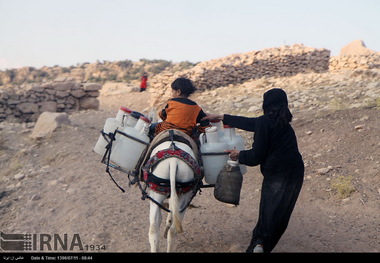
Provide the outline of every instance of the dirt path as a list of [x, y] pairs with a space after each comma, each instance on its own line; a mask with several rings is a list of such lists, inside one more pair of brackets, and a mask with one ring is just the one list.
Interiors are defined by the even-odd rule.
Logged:
[[[0, 230], [5, 233], [22, 233], [79, 234], [84, 245], [105, 245], [105, 252], [149, 252], [148, 231], [149, 202], [142, 200], [140, 190], [134, 187], [129, 188], [126, 175], [114, 170], [113, 174], [126, 190], [125, 194], [116, 188], [105, 172], [105, 166], [100, 163], [101, 156], [91, 152], [106, 118], [115, 114], [120, 104], [138, 110], [143, 110], [148, 100], [147, 93], [126, 93], [101, 98], [101, 110], [75, 113], [70, 116], [71, 125], [64, 126], [48, 136], [38, 141], [33, 141], [28, 137], [32, 130], [26, 125], [1, 125]], [[380, 115], [377, 109], [355, 109], [332, 112], [303, 111], [296, 114], [293, 123], [306, 166], [305, 182], [288, 228], [273, 252], [380, 252], [380, 183], [379, 179], [380, 161]], [[252, 230], [257, 220], [262, 177], [257, 166], [249, 169], [244, 178], [240, 206], [230, 207], [214, 199], [212, 189], [204, 189], [194, 200], [191, 207], [187, 212], [183, 224], [185, 232], [178, 238], [178, 252], [244, 252], [250, 240]], [[331, 183], [341, 176], [350, 177], [354, 190], [349, 197], [341, 198], [337, 197]], [[252, 134], [243, 134], [250, 145]], [[161, 248], [165, 251], [165, 245], [162, 241]]]

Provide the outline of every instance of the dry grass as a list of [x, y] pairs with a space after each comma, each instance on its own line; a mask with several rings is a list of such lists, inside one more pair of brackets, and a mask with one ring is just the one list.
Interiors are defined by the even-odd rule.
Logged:
[[21, 150], [22, 151], [18, 151], [9, 161], [9, 162], [8, 166], [1, 170], [0, 171], [0, 177], [5, 176], [13, 175], [18, 173], [24, 166], [24, 162], [25, 151]]
[[348, 197], [352, 194], [351, 193], [355, 191], [355, 189], [352, 182], [352, 176], [340, 176], [336, 178], [335, 177], [332, 181], [331, 179], [331, 188], [338, 198], [343, 199]]

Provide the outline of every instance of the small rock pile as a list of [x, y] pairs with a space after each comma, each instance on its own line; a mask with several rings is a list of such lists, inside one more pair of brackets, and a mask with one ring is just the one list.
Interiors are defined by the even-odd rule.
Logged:
[[365, 55], [367, 56], [359, 55], [337, 56], [331, 57], [330, 62], [330, 70], [351, 69], [369, 69], [380, 68], [380, 55], [374, 54], [370, 55]]
[[6, 120], [14, 122], [25, 122], [36, 121], [41, 113], [46, 111], [53, 112], [69, 112], [88, 109], [98, 109], [99, 105], [99, 102], [97, 98], [102, 85], [95, 83], [79, 83], [72, 80], [63, 79], [49, 83], [25, 87], [0, 89], [0, 122]]
[[362, 40], [355, 40], [350, 43], [342, 48], [339, 56], [331, 57], [330, 61], [330, 65], [329, 69], [332, 70], [351, 69], [349, 70], [356, 69], [371, 69], [380, 68], [380, 53], [374, 51], [366, 47], [366, 46]]

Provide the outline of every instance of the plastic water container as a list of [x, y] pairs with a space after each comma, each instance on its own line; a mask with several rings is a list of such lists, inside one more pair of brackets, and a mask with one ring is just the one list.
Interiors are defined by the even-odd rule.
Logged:
[[151, 122], [148, 118], [144, 116], [140, 116], [139, 119], [134, 127], [137, 131], [139, 131], [144, 134], [147, 135], [148, 135], [150, 122]]
[[[103, 128], [103, 132], [107, 134], [112, 133], [114, 133], [117, 128], [118, 130], [121, 126], [122, 125], [120, 121], [119, 121], [115, 118], [107, 118], [105, 124]], [[94, 152], [102, 156], [104, 155], [106, 151], [106, 147], [108, 144], [107, 140], [104, 138], [102, 134], [101, 134], [98, 139], [93, 149]], [[114, 148], [114, 143], [113, 146]]]
[[126, 126], [131, 127], [135, 127], [136, 124], [141, 116], [145, 116], [144, 115], [136, 111], [132, 111], [128, 117], [127, 121], [126, 122]]
[[134, 171], [140, 157], [151, 140], [148, 138], [147, 133], [150, 121], [145, 116], [140, 116], [139, 120], [137, 121], [135, 126], [133, 127], [128, 126], [123, 129], [122, 133], [116, 133], [116, 146], [112, 149], [110, 159], [113, 163], [127, 171]]
[[[116, 129], [120, 129], [125, 126], [128, 119], [132, 112], [133, 111], [127, 108], [128, 107], [121, 106], [118, 111], [116, 117], [117, 118], [109, 118], [107, 119], [103, 128], [103, 132], [107, 134], [112, 133], [114, 133]], [[93, 149], [94, 152], [98, 154], [103, 156], [104, 155], [106, 151], [106, 147], [108, 144], [107, 140], [104, 138], [102, 134], [101, 134], [98, 139]], [[113, 148], [115, 145], [116, 141], [113, 142]]]
[[116, 119], [120, 122], [123, 127], [126, 126], [127, 121], [132, 112], [132, 110], [126, 107], [122, 106], [121, 106], [117, 114]]
[[224, 136], [222, 121], [220, 120], [210, 120], [210, 125], [215, 126], [217, 129], [217, 131], [220, 139], [221, 138]]
[[228, 154], [224, 151], [227, 149], [227, 144], [224, 142], [219, 140], [219, 136], [218, 134], [217, 127], [213, 126], [205, 129], [205, 133], [201, 134], [200, 138], [201, 146], [200, 148], [202, 161], [203, 162], [204, 172], [205, 181], [210, 184], [215, 184], [217, 177], [219, 173], [227, 162], [228, 158]]
[[[245, 149], [245, 146], [243, 138], [239, 135], [236, 135], [236, 133], [235, 128], [228, 125], [224, 125], [224, 135], [220, 140], [226, 142], [227, 146], [226, 150], [233, 150], [235, 149], [241, 151]], [[244, 165], [238, 165], [240, 166], [240, 170], [243, 175], [247, 172], [247, 167]]]

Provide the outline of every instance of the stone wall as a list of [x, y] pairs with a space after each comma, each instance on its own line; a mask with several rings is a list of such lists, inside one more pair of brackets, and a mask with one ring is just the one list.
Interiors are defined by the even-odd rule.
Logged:
[[241, 83], [248, 80], [276, 76], [282, 77], [295, 75], [299, 73], [328, 71], [329, 67], [330, 51], [326, 49], [318, 49], [302, 46], [304, 45], [295, 45], [276, 48], [270, 48], [252, 52], [235, 54], [225, 57], [204, 62], [197, 64], [193, 69], [175, 73], [163, 73], [154, 77], [150, 80], [152, 96], [151, 106], [159, 105], [170, 97], [170, 84], [178, 77], [186, 77], [191, 79], [195, 84], [199, 90], [204, 90], [211, 89], [228, 85]]
[[0, 89], [0, 122], [6, 120], [14, 122], [20, 121], [25, 122], [36, 121], [39, 115], [44, 111], [57, 112], [70, 112], [87, 109], [98, 109], [99, 105], [99, 102], [97, 98], [102, 85], [94, 83], [81, 83], [70, 80], [65, 80], [61, 81], [56, 81], [49, 83], [24, 87]]
[[330, 64], [329, 68], [330, 70], [334, 70], [349, 69], [349, 70], [356, 69], [371, 69], [380, 68], [380, 54], [376, 53], [374, 53], [370, 55], [345, 55], [335, 56], [330, 58]]

